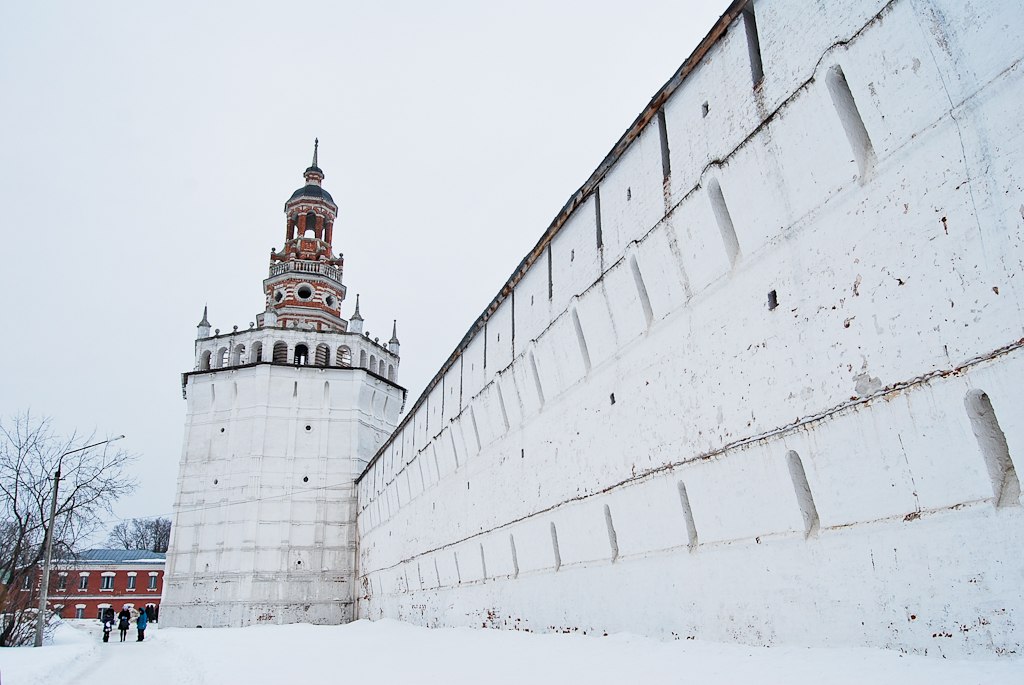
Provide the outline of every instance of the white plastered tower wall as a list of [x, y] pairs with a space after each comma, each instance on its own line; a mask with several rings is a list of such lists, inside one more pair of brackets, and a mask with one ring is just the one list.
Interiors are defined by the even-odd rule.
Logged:
[[[346, 290], [341, 281], [343, 258], [332, 253], [332, 236], [338, 207], [321, 185], [323, 174], [314, 151], [313, 164], [305, 171], [306, 185], [295, 191], [285, 206], [286, 230], [284, 249], [272, 252], [268, 279], [263, 282], [267, 308], [247, 330], [213, 331], [205, 310], [197, 329], [194, 369], [183, 375], [183, 391], [187, 401], [185, 432], [160, 618], [165, 625], [209, 627], [301, 622], [335, 624], [352, 620], [354, 612], [355, 508], [354, 479], [397, 424], [406, 393], [396, 382], [399, 364], [398, 344], [380, 344], [340, 317]], [[361, 324], [357, 306], [353, 316]]]
[[186, 380], [188, 402], [184, 446], [161, 618], [166, 625], [211, 627], [290, 622], [340, 623], [352, 620], [355, 552], [353, 479], [397, 421], [403, 397], [398, 387], [359, 368], [319, 368], [261, 363], [252, 366], [191, 373]]
[[600, 633], [621, 631], [750, 643], [882, 647], [950, 657], [1019, 654], [1024, 646], [1024, 527], [1018, 477], [1024, 458], [1024, 315], [1024, 209], [1024, 5], [1013, 2], [894, 1], [809, 3], [762, 0], [736, 3], [567, 205], [358, 480], [359, 616], [398, 618], [431, 626], [462, 625]]

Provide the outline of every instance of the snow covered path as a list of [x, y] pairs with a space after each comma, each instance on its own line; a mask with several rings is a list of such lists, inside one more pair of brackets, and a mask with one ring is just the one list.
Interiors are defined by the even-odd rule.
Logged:
[[0, 649], [0, 685], [88, 685], [135, 681], [153, 685], [230, 685], [340, 682], [441, 684], [570, 683], [695, 683], [803, 685], [885, 683], [904, 685], [1018, 685], [1024, 681], [1024, 659], [1015, 657], [988, 661], [955, 661], [862, 649], [757, 648], [695, 641], [661, 642], [635, 636], [538, 635], [507, 631], [463, 629], [425, 629], [394, 621], [359, 622], [343, 626], [269, 626], [240, 629], [150, 629], [144, 643], [135, 642], [133, 629], [126, 643], [101, 643], [98, 626], [90, 622], [67, 622], [58, 628], [55, 644], [39, 649]]

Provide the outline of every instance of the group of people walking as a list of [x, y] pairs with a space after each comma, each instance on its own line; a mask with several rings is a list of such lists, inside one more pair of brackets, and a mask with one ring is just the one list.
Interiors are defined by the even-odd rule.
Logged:
[[[116, 623], [120, 636], [120, 641], [124, 642], [132, 621], [136, 622], [137, 632], [137, 641], [144, 641], [145, 631], [148, 624], [148, 615], [146, 610], [139, 611], [135, 617], [130, 609], [128, 605], [124, 605], [121, 611], [116, 617]], [[104, 608], [103, 621], [103, 642], [108, 642], [115, 623], [115, 616], [113, 608]]]

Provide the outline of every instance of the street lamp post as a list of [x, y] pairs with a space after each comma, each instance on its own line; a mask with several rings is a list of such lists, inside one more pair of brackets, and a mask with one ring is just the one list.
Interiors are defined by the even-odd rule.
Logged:
[[114, 438], [92, 444], [60, 454], [53, 480], [51, 504], [48, 525], [46, 529], [44, 543], [44, 560], [36, 627], [34, 646], [38, 647], [42, 646], [45, 623], [45, 615], [47, 600], [53, 541], [53, 529], [55, 520], [59, 482], [61, 478], [61, 471], [62, 461], [65, 456], [122, 439], [125, 435], [121, 435]]

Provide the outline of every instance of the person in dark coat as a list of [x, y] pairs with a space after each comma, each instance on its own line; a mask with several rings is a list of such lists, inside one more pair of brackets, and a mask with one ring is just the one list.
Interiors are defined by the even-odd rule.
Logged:
[[113, 629], [115, 621], [115, 615], [114, 610], [110, 607], [105, 607], [102, 611], [103, 642], [109, 642], [109, 636]]
[[138, 618], [136, 619], [137, 629], [137, 641], [142, 642], [144, 639], [145, 630], [148, 624], [148, 612], [144, 607], [140, 612]]
[[126, 638], [126, 633], [130, 626], [131, 615], [127, 605], [125, 605], [121, 612], [118, 615], [118, 627], [120, 634], [120, 641], [124, 642]]

